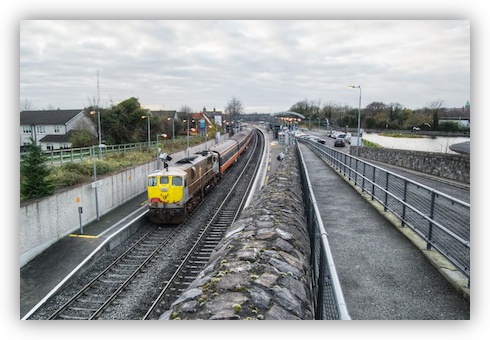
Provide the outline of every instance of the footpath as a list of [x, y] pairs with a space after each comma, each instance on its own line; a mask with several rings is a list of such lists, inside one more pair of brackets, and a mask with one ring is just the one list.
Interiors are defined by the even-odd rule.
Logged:
[[353, 320], [470, 320], [470, 303], [451, 284], [411, 241], [383, 216], [348, 183], [304, 144], [298, 143], [303, 154], [323, 222], [327, 232], [330, 246], [349, 313]]

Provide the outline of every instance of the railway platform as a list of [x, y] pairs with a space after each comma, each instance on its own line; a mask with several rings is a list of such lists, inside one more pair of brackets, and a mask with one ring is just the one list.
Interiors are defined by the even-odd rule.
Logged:
[[[69, 275], [113, 234], [125, 227], [128, 222], [146, 209], [147, 195], [146, 190], [123, 205], [107, 213], [100, 216], [99, 220], [83, 226], [83, 232], [79, 229], [67, 236], [62, 238], [20, 269], [20, 319], [25, 318], [28, 314], [34, 308]], [[263, 181], [265, 186], [268, 179], [277, 169], [280, 163], [276, 156], [285, 151], [284, 145], [277, 143], [277, 140], [273, 140], [271, 133], [264, 132], [268, 146], [266, 149], [268, 154], [264, 157], [265, 162], [263, 166], [265, 175]]]
[[112, 234], [124, 227], [131, 217], [146, 209], [147, 194], [144, 192], [129, 201], [125, 204], [101, 216], [99, 220], [83, 226], [83, 232], [79, 229], [67, 236], [62, 238], [20, 269], [20, 315], [21, 319], [60, 283]]

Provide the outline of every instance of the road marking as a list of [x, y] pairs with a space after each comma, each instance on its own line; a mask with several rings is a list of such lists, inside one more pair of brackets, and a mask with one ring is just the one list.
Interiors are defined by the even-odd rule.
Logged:
[[77, 234], [69, 234], [70, 237], [85, 238], [98, 238], [98, 236], [91, 235]]

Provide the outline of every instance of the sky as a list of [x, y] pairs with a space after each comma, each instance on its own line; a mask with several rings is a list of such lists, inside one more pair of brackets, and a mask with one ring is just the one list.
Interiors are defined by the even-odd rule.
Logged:
[[[143, 107], [154, 110], [179, 110], [184, 104], [196, 112], [204, 108], [222, 110], [233, 97], [240, 99], [246, 113], [270, 113], [287, 110], [295, 103], [305, 100], [325, 104], [348, 105], [357, 109], [360, 95], [362, 108], [372, 102], [397, 103], [414, 110], [438, 101], [449, 107], [462, 107], [470, 99], [470, 20], [387, 20], [182, 20], [20, 20], [20, 38], [19, 61], [21, 110], [28, 102], [32, 109], [81, 109], [94, 103], [99, 97], [99, 107], [107, 107], [135, 96]], [[349, 85], [361, 86], [361, 90], [351, 89]]]

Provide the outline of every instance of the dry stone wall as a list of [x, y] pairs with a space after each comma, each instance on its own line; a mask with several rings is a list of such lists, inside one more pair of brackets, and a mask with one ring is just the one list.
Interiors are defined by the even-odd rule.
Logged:
[[296, 148], [294, 145], [290, 150], [269, 182], [256, 196], [251, 205], [242, 212], [240, 219], [235, 222], [212, 255], [208, 265], [182, 295], [162, 316], [162, 320], [189, 319], [221, 320], [225, 319], [296, 320], [314, 319], [310, 265], [310, 245], [305, 214]]
[[[395, 149], [364, 147], [360, 148], [359, 156], [365, 158], [409, 169], [460, 182], [470, 184], [470, 155], [439, 153], [414, 151]], [[349, 152], [353, 155], [357, 155], [357, 147], [351, 147]]]

